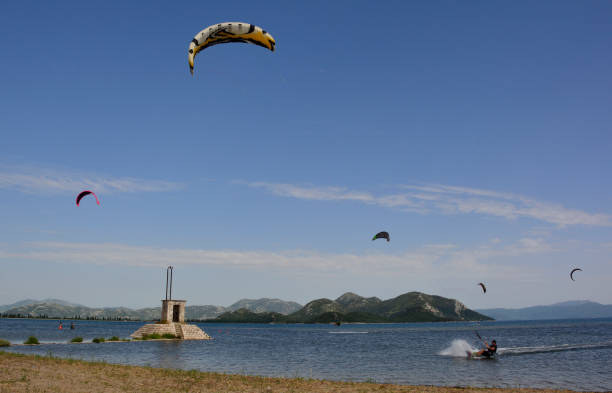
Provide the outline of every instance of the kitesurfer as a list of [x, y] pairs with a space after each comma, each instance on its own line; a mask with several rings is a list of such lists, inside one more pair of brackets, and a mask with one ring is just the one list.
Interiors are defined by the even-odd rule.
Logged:
[[489, 358], [495, 355], [497, 349], [496, 340], [492, 340], [491, 345], [490, 345], [485, 341], [484, 343], [486, 348], [484, 348], [478, 352], [477, 352], [475, 356], [483, 356]]
[[70, 329], [72, 330], [76, 329], [75, 328], [74, 322], [71, 322]]

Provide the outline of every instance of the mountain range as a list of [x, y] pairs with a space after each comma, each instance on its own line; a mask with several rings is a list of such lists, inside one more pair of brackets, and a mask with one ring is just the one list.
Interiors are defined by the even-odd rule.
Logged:
[[272, 312], [256, 313], [246, 309], [241, 309], [231, 312], [227, 312], [207, 322], [275, 322], [298, 323], [319, 323], [366, 322], [370, 323], [387, 322], [421, 322], [491, 320], [488, 316], [480, 314], [467, 308], [461, 303], [456, 300], [417, 292], [410, 292], [385, 301], [375, 297], [365, 298], [353, 293], [348, 292], [334, 300], [324, 298], [311, 301], [298, 311], [287, 315]]
[[479, 309], [478, 312], [488, 315], [497, 320], [532, 320], [555, 319], [572, 319], [595, 318], [612, 318], [612, 305], [605, 305], [595, 302], [583, 300], [556, 303], [551, 305], [541, 305], [517, 309], [503, 308]]
[[[72, 318], [91, 319], [116, 319], [149, 321], [160, 319], [160, 307], [143, 308], [136, 310], [124, 307], [116, 307], [94, 308], [56, 299], [33, 300], [27, 299], [8, 305], [0, 306], [0, 313], [6, 316], [14, 316], [59, 318], [66, 319]], [[230, 312], [243, 308], [249, 309], [253, 312], [276, 312], [284, 314], [289, 314], [303, 308], [299, 303], [277, 299], [261, 298], [263, 299], [243, 299], [227, 307], [211, 305], [204, 305], [186, 306], [185, 313], [185, 318], [189, 320], [204, 320], [214, 318], [226, 312]]]
[[[289, 302], [278, 299], [243, 299], [227, 307], [209, 305], [199, 306], [186, 306], [185, 319], [212, 322], [259, 322], [263, 323], [274, 322], [297, 323], [362, 322], [413, 322], [436, 321], [487, 320], [491, 318], [468, 309], [461, 303], [455, 300], [416, 292], [410, 292], [385, 301], [375, 297], [366, 298], [350, 292], [348, 292], [334, 300], [324, 298], [311, 301], [303, 307], [295, 302]], [[68, 319], [72, 318], [142, 320], [157, 320], [160, 315], [160, 307], [133, 310], [125, 307], [93, 308], [55, 299], [46, 299], [42, 301], [27, 300], [1, 307], [3, 316], [42, 317]]]
[[24, 306], [28, 306], [33, 304], [46, 303], [51, 303], [60, 305], [65, 306], [80, 306], [79, 304], [68, 302], [63, 300], [50, 298], [48, 298], [41, 300], [27, 299], [19, 301], [9, 305], [0, 305], [0, 314], [12, 308]]
[[[321, 299], [314, 300], [303, 306], [298, 303], [276, 299], [242, 299], [229, 306], [201, 305], [187, 306], [185, 318], [189, 320], [217, 322], [400, 322], [458, 320], [482, 320], [490, 318], [498, 320], [526, 320], [612, 317], [612, 306], [585, 300], [573, 301], [515, 309], [505, 308], [497, 308], [470, 310], [458, 301], [416, 292], [411, 292], [384, 301], [376, 297], [362, 297], [351, 292], [347, 292], [335, 300]], [[122, 307], [93, 308], [58, 299], [47, 298], [42, 300], [25, 299], [9, 305], [0, 305], [0, 314], [7, 316], [38, 317], [45, 316], [50, 318], [117, 319], [150, 321], [160, 319], [160, 307], [133, 309]]]

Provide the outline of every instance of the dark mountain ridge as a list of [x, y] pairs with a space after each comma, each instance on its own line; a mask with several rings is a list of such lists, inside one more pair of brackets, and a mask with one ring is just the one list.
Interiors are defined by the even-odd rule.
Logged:
[[331, 323], [354, 322], [374, 323], [381, 322], [421, 322], [491, 320], [488, 316], [480, 314], [465, 307], [462, 303], [455, 300], [417, 292], [410, 292], [384, 301], [375, 297], [365, 298], [349, 292], [333, 300], [325, 298], [314, 300], [308, 303], [301, 309], [286, 316], [243, 313], [243, 319], [236, 313], [227, 313], [209, 322], [272, 322], [303, 323]]

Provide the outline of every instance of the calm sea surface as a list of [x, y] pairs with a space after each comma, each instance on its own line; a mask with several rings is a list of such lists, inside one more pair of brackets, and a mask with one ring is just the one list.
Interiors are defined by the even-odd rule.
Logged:
[[[268, 376], [297, 377], [352, 381], [370, 381], [405, 384], [465, 386], [558, 388], [604, 391], [612, 390], [612, 319], [458, 323], [347, 324], [340, 326], [324, 325], [197, 324], [214, 338], [210, 341], [130, 342], [94, 344], [66, 344], [72, 337], [81, 336], [87, 342], [96, 337], [127, 337], [144, 323], [138, 322], [113, 322], [75, 321], [76, 329], [57, 330], [58, 320], [36, 320], [0, 319], [0, 338], [19, 344], [32, 334], [43, 344], [38, 346], [11, 346], [5, 351], [93, 360], [102, 360], [114, 363]], [[475, 330], [485, 339], [497, 339], [499, 355], [496, 360], [467, 360], [463, 355], [465, 348], [479, 346]], [[68, 328], [71, 322], [65, 319], [63, 327]]]

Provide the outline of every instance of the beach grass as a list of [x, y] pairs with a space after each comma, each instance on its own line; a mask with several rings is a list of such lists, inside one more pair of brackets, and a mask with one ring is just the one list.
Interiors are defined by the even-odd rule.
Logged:
[[58, 358], [50, 356], [26, 355], [0, 351], [0, 392], [94, 392], [182, 392], [227, 393], [354, 393], [378, 392], [383, 393], [414, 393], [418, 392], [435, 393], [461, 393], [472, 392], [495, 393], [523, 393], [570, 392], [558, 390], [481, 388], [463, 387], [413, 386], [386, 384], [371, 382], [338, 382], [314, 379], [263, 377], [204, 372], [193, 370], [188, 371], [147, 367], [118, 365], [101, 362], [93, 362]]

